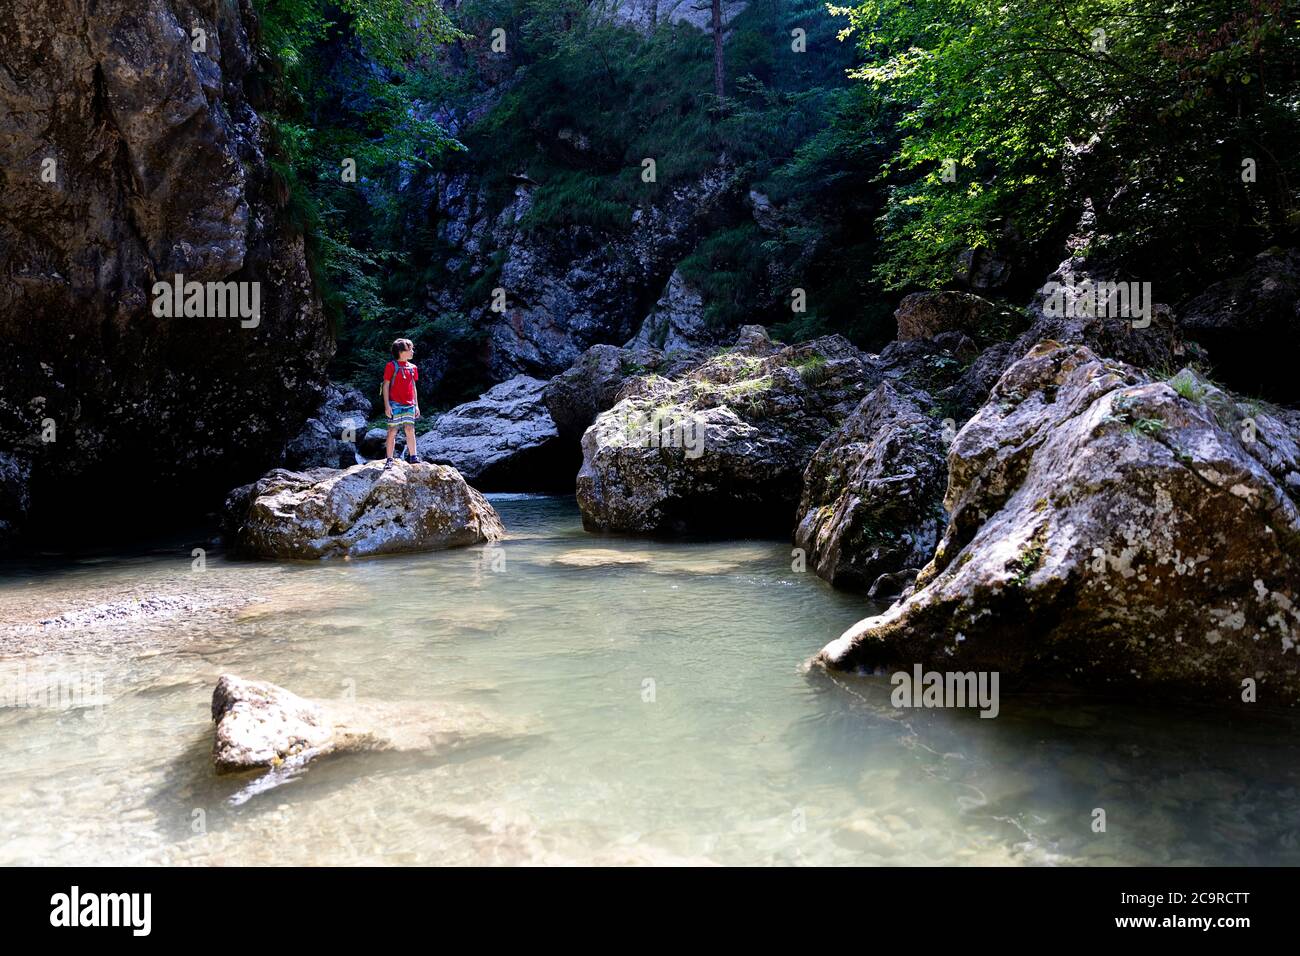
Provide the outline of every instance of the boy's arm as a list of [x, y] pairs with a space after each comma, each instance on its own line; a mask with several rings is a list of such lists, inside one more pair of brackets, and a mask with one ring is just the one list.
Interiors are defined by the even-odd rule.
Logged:
[[386, 416], [391, 418], [392, 413], [391, 408], [391, 403], [389, 398], [390, 384], [389, 380], [385, 380], [382, 385], [382, 391], [384, 403], [384, 408]]

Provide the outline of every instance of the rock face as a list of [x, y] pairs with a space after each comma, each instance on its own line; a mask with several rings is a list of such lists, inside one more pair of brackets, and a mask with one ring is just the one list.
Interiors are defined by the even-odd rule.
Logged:
[[1022, 313], [1000, 307], [991, 301], [970, 293], [953, 291], [927, 291], [909, 294], [902, 299], [895, 313], [899, 341], [934, 338], [942, 333], [961, 332], [978, 342], [986, 343], [1004, 340], [1024, 330], [1027, 324]]
[[[667, 23], [687, 23], [707, 33], [711, 31], [711, 6], [690, 0], [622, 0], [611, 7], [611, 15], [615, 22], [626, 24], [647, 34], [651, 33], [657, 25]], [[726, 31], [734, 18], [748, 7], [748, 0], [723, 0], [721, 7], [722, 22]]]
[[[251, 96], [256, 22], [249, 3], [104, 0], [89, 7], [17, 0], [4, 11], [11, 28], [0, 32], [0, 61], [14, 81], [0, 84], [0, 163], [6, 174], [0, 196], [0, 269], [7, 278], [0, 291], [0, 447], [19, 448], [32, 461], [32, 522], [93, 521], [106, 494], [127, 515], [131, 496], [164, 512], [168, 489], [177, 489], [175, 504], [197, 501], [270, 464], [317, 399], [332, 345], [309, 277], [303, 243], [278, 212], [274, 179], [264, 156], [269, 135]], [[172, 283], [178, 274], [187, 282], [238, 281], [250, 307], [256, 282], [259, 314], [254, 318], [156, 316], [154, 283]], [[192, 30], [206, 34], [206, 50], [191, 49]], [[78, 492], [89, 484], [100, 489], [94, 500]], [[148, 469], [121, 467], [127, 461], [148, 460]], [[131, 479], [116, 487], [115, 476], [128, 471]], [[52, 424], [58, 439], [41, 440]]]
[[1008, 283], [1015, 271], [1013, 259], [1007, 255], [985, 248], [969, 248], [958, 255], [954, 277], [959, 282], [978, 291], [988, 291], [1001, 288]]
[[633, 339], [626, 344], [628, 348], [652, 348], [667, 352], [689, 350], [710, 344], [711, 337], [704, 321], [704, 308], [701, 294], [689, 286], [679, 270], [674, 270], [663, 293]]
[[1300, 452], [1297, 422], [1236, 401], [1185, 371], [1168, 382], [1152, 380], [1131, 367], [1099, 358], [1086, 347], [1042, 343], [1004, 373], [985, 407], [959, 432], [949, 457], [948, 528], [932, 562], [922, 571], [914, 593], [882, 615], [865, 619], [823, 650], [819, 660], [832, 667], [931, 664], [948, 669], [996, 670], [1012, 676], [1177, 692], [1208, 700], [1238, 700], [1247, 678], [1258, 683], [1258, 699], [1287, 705], [1300, 701]]
[[326, 389], [324, 398], [320, 406], [299, 432], [286, 446], [283, 457], [284, 466], [292, 471], [321, 467], [349, 467], [356, 463], [358, 446], [366, 431], [366, 425], [373, 408], [371, 401], [356, 388], [330, 384]]
[[1300, 249], [1261, 252], [1250, 269], [1230, 279], [1213, 284], [1178, 310], [1179, 325], [1185, 334], [1207, 348], [1217, 374], [1236, 389], [1286, 402], [1300, 401], [1300, 381], [1295, 374], [1300, 358]]
[[502, 539], [505, 531], [494, 508], [453, 469], [444, 465], [395, 463], [387, 468], [379, 461], [341, 469], [316, 469], [304, 472], [275, 469], [256, 482], [232, 491], [226, 503], [226, 538], [236, 552], [246, 556], [277, 559], [311, 559], [437, 550]]
[[289, 762], [300, 765], [324, 755], [366, 751], [418, 751], [445, 752], [467, 744], [519, 737], [527, 730], [471, 707], [424, 703], [349, 701], [320, 702], [303, 699], [278, 685], [222, 674], [213, 693], [211, 712], [216, 725], [212, 754], [215, 771], [221, 774], [278, 768]]
[[735, 351], [720, 352], [674, 381], [657, 375], [637, 377], [625, 386], [615, 407], [601, 414], [582, 439], [583, 462], [577, 483], [577, 496], [586, 529], [649, 533], [790, 531], [800, 493], [802, 473], [821, 441], [849, 414], [879, 377], [863, 354], [838, 335], [795, 346], [776, 349], [759, 328], [746, 327]]
[[576, 449], [563, 444], [543, 398], [547, 382], [521, 375], [496, 385], [477, 400], [459, 406], [440, 416], [427, 433], [417, 438], [418, 453], [429, 461], [451, 465], [477, 487], [489, 490], [571, 490], [579, 462]]
[[[439, 236], [455, 250], [446, 265], [474, 284], [495, 273], [491, 286], [506, 290], [505, 312], [488, 312], [487, 373], [497, 382], [521, 374], [546, 378], [569, 368], [591, 345], [626, 341], [637, 334], [641, 323], [663, 292], [676, 264], [693, 248], [706, 224], [725, 211], [741, 206], [739, 178], [734, 170], [722, 166], [693, 182], [665, 190], [655, 202], [633, 208], [626, 229], [597, 229], [576, 225], [533, 230], [527, 227], [535, 183], [520, 181], [513, 201], [495, 213], [482, 190], [475, 191], [467, 174], [448, 178], [438, 190]], [[435, 290], [431, 308], [440, 311], [484, 309], [487, 302], [463, 302], [457, 289]]]
[[935, 407], [927, 395], [917, 396], [886, 381], [867, 396], [833, 434], [822, 443], [805, 471], [795, 544], [806, 551], [810, 568], [839, 588], [872, 589], [882, 576], [890, 576], [876, 592], [897, 593], [898, 572], [915, 572], [930, 561], [947, 520], [942, 505], [947, 475], [945, 434], [942, 423], [929, 412]]

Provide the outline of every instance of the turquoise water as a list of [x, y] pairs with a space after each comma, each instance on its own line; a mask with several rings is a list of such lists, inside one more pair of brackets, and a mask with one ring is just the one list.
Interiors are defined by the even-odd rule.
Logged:
[[[809, 672], [803, 662], [872, 607], [792, 568], [789, 544], [769, 541], [671, 543], [586, 535], [571, 497], [491, 496], [512, 536], [497, 547], [307, 566], [228, 562], [215, 553], [195, 572], [189, 544], [128, 556], [10, 566], [0, 581], [6, 623], [0, 633], [0, 678], [78, 685], [81, 698], [0, 708], [0, 863], [213, 863], [1226, 864], [1300, 863], [1300, 749], [1294, 719], [1004, 695], [996, 720], [951, 710], [905, 711], [890, 707], [888, 680]], [[272, 778], [216, 777], [211, 770], [210, 693], [222, 672], [275, 682], [307, 698], [386, 702], [417, 715], [436, 707], [448, 732], [438, 745], [394, 752], [336, 755]], [[110, 626], [75, 627], [78, 609], [131, 597], [159, 599], [161, 611]], [[1105, 810], [1106, 832], [1093, 830], [1096, 809]], [[36, 624], [64, 613], [67, 626]]]

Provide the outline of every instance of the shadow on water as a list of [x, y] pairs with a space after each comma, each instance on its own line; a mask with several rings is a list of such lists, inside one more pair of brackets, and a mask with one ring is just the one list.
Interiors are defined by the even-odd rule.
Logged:
[[857, 764], [868, 781], [885, 739], [911, 753], [905, 788], [989, 826], [1010, 822], [1012, 842], [1020, 847], [1033, 843], [1074, 862], [1108, 862], [1107, 850], [1132, 843], [1167, 845], [1169, 858], [1152, 862], [1293, 865], [1300, 863], [1300, 823], [1292, 809], [1300, 791], [1300, 717], [1276, 710], [1230, 711], [1199, 705], [1136, 702], [1089, 694], [1030, 692], [1001, 695], [997, 717], [982, 718], [977, 709], [894, 707], [889, 677], [844, 675], [813, 666], [807, 673], [810, 691], [820, 702], [815, 714], [787, 731], [788, 744], [810, 768], [826, 748]]

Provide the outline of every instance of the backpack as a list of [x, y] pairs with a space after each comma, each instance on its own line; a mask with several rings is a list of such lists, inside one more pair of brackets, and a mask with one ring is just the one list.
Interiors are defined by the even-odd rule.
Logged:
[[[394, 367], [394, 376], [392, 381], [396, 382], [399, 376], [405, 377], [410, 376], [415, 366], [409, 363], [405, 368], [399, 367], [394, 359], [391, 363]], [[379, 386], [379, 397], [381, 402], [385, 401], [383, 387], [385, 382], [381, 374], [381, 380]], [[390, 387], [390, 395], [391, 393], [391, 385]]]

